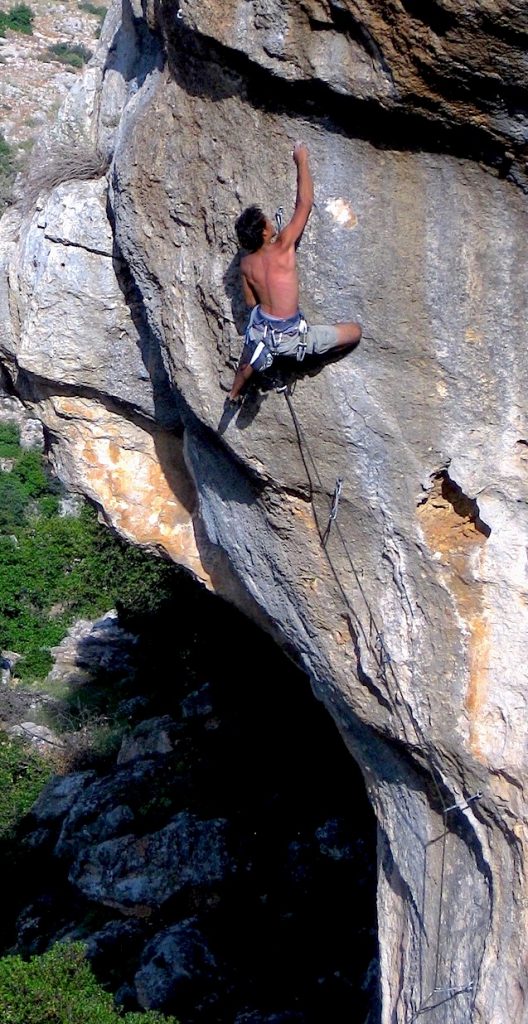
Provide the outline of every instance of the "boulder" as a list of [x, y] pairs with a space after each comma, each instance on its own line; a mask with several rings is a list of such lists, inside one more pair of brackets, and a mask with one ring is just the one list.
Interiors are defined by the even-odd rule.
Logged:
[[133, 673], [134, 649], [138, 638], [118, 625], [118, 616], [116, 610], [111, 610], [95, 621], [79, 619], [70, 628], [64, 639], [55, 647], [51, 649], [54, 665], [48, 676], [48, 683], [63, 683], [76, 686], [87, 685], [97, 676], [105, 673], [125, 678]]
[[80, 853], [69, 873], [70, 881], [90, 900], [113, 907], [123, 913], [138, 916], [149, 916], [152, 910], [164, 904], [171, 897], [189, 887], [205, 889], [226, 879], [232, 869], [226, 843], [226, 823], [222, 819], [200, 820], [188, 812], [181, 812], [166, 827], [155, 833], [138, 838], [133, 834], [86, 846]]
[[145, 1009], [165, 1009], [174, 1005], [181, 1006], [182, 1002], [189, 1000], [202, 1001], [218, 980], [218, 967], [214, 957], [208, 948], [205, 938], [197, 926], [196, 919], [190, 918], [155, 935], [146, 946], [142, 954], [141, 965], [135, 976], [135, 984], [138, 1002]]
[[237, 1015], [233, 1024], [302, 1024], [304, 1019], [302, 1015], [293, 1011], [289, 1011], [285, 1011], [268, 1014], [257, 1011], [251, 1012], [243, 1012]]
[[162, 779], [166, 781], [156, 762], [145, 759], [126, 768], [95, 780], [80, 793], [64, 819], [56, 847], [56, 855], [69, 861], [79, 856], [80, 852], [110, 837], [133, 831], [132, 825], [141, 809], [151, 798], [154, 787], [161, 786]]
[[39, 825], [45, 825], [49, 826], [59, 821], [66, 816], [78, 799], [83, 790], [94, 782], [96, 775], [92, 770], [54, 777], [44, 788], [33, 805], [31, 811], [31, 817], [35, 819]]
[[21, 738], [42, 755], [44, 756], [61, 751], [65, 745], [61, 738], [48, 727], [31, 721], [25, 721], [16, 725], [10, 726], [7, 731], [8, 735]]
[[194, 719], [207, 718], [214, 710], [214, 705], [212, 697], [212, 692], [210, 684], [206, 683], [197, 690], [192, 692], [182, 700], [181, 705], [182, 714], [184, 719]]
[[0, 682], [4, 685], [8, 685], [12, 678], [16, 664], [22, 656], [15, 652], [5, 650], [0, 652]]
[[144, 926], [140, 921], [131, 919], [122, 920], [117, 919], [108, 922], [99, 930], [91, 934], [86, 941], [86, 955], [99, 975], [103, 974], [107, 976], [112, 973], [114, 967], [122, 968], [123, 962], [138, 955], [145, 942], [145, 931]]
[[152, 757], [154, 755], [165, 755], [173, 752], [177, 746], [179, 729], [177, 724], [168, 715], [142, 721], [133, 731], [130, 735], [125, 737], [122, 742], [117, 761], [118, 766], [122, 766], [138, 758]]

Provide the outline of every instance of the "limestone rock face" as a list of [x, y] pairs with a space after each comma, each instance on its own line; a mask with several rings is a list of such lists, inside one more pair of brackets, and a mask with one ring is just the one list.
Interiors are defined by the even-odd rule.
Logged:
[[[419, 147], [425, 133], [429, 142], [451, 146], [461, 152], [474, 150], [511, 170], [517, 179], [526, 181], [526, 39], [528, 32], [528, 13], [522, 0], [491, 0], [461, 4], [454, 0], [436, 0], [426, 5], [417, 0], [316, 0], [231, 0], [221, 5], [215, 0], [181, 0], [179, 6], [184, 25], [204, 38], [239, 53], [284, 82], [300, 82], [325, 90], [330, 103], [333, 93], [356, 102], [353, 110], [360, 123], [359, 131], [397, 141], [399, 132]], [[387, 112], [395, 118], [391, 127]], [[407, 123], [398, 116], [405, 111]]]
[[[154, 7], [114, 9], [92, 66], [70, 92], [56, 128], [57, 136], [82, 137], [113, 157], [108, 177], [81, 183], [70, 180], [42, 196], [29, 214], [9, 213], [2, 223], [1, 356], [13, 388], [45, 426], [52, 459], [67, 484], [91, 496], [111, 523], [131, 540], [167, 553], [263, 624], [306, 670], [362, 768], [379, 820], [379, 913], [383, 1024], [409, 1022], [439, 1003], [442, 1024], [520, 1024], [526, 1020], [526, 672], [523, 641], [527, 624], [527, 369], [525, 327], [528, 313], [526, 183], [527, 9], [515, 0], [421, 5], [410, 0], [304, 0], [300, 2], [183, 0]], [[291, 144], [301, 136], [310, 148], [317, 201], [298, 253], [304, 314], [314, 323], [359, 318], [365, 329], [360, 349], [336, 363], [303, 368], [288, 399], [264, 383], [235, 414], [223, 407], [240, 349], [244, 318], [232, 221], [248, 202], [291, 210], [295, 186]], [[337, 517], [327, 530], [337, 477], [343, 481]], [[127, 846], [122, 834], [97, 847], [104, 860], [111, 846]], [[78, 869], [81, 888], [102, 859]]]

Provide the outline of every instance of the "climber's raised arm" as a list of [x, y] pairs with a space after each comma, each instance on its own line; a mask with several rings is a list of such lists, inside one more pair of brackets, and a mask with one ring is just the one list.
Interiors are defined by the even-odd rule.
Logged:
[[293, 152], [293, 159], [297, 166], [297, 191], [295, 209], [294, 213], [290, 221], [280, 233], [277, 239], [283, 247], [294, 246], [301, 236], [312, 209], [314, 196], [313, 181], [309, 165], [308, 149], [303, 143], [296, 143]]

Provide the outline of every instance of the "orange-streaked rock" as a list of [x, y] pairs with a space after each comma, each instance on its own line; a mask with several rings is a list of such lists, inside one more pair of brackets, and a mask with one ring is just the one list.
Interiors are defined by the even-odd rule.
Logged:
[[[210, 586], [210, 579], [202, 564], [195, 539], [193, 521], [195, 498], [194, 488], [183, 458], [182, 441], [174, 434], [155, 427], [150, 432], [91, 401], [79, 398], [57, 396], [42, 404], [40, 411], [46, 424], [60, 440], [53, 453], [55, 462], [65, 464], [72, 483], [77, 485], [104, 509], [105, 515], [118, 532], [135, 543], [159, 550], [176, 562], [188, 568], [201, 580]], [[66, 431], [64, 422], [64, 418], [70, 421]]]
[[470, 502], [457, 494], [448, 479], [438, 476], [427, 500], [419, 509], [419, 517], [428, 545], [439, 557], [446, 582], [454, 600], [458, 614], [467, 627], [469, 676], [467, 688], [466, 707], [469, 716], [470, 744], [473, 754], [479, 759], [484, 759], [479, 739], [479, 717], [485, 705], [489, 667], [489, 628], [485, 612], [483, 587], [475, 576], [474, 562], [486, 540], [485, 534], [480, 529]]

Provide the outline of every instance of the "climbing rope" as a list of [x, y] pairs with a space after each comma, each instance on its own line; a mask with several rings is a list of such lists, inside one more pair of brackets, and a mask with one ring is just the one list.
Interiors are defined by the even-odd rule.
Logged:
[[[423, 750], [442, 819], [442, 833], [424, 845], [424, 884], [422, 896], [422, 920], [425, 915], [427, 888], [427, 850], [441, 841], [440, 866], [438, 885], [438, 905], [435, 929], [435, 950], [432, 988], [424, 999], [420, 991], [420, 1004], [407, 1023], [411, 1023], [464, 993], [476, 993], [476, 979], [458, 987], [440, 987], [439, 982], [442, 953], [442, 926], [445, 898], [447, 839], [450, 829], [447, 817], [455, 811], [461, 812], [483, 796], [479, 790], [464, 802], [447, 804], [442, 792], [443, 780], [435, 762], [435, 755], [431, 744], [416, 720], [404, 696], [381, 630], [377, 626], [367, 597], [337, 519], [343, 484], [342, 478], [337, 477], [326, 527], [322, 530], [314, 500], [316, 490], [312, 472], [317, 482], [319, 493], [326, 493], [320, 475], [292, 401], [292, 388], [285, 384], [276, 390], [284, 394], [292, 420], [309, 487], [309, 497], [320, 542], [333, 577], [349, 613], [349, 624], [355, 646], [361, 633], [366, 644], [374, 647], [379, 676], [392, 700], [392, 707], [399, 719], [405, 739], [409, 744], [408, 725], [410, 725], [418, 744]], [[352, 605], [330, 556], [327, 545], [332, 525], [343, 548], [369, 615], [369, 637]], [[420, 932], [420, 959], [419, 978], [423, 975], [423, 952]], [[389, 682], [389, 676], [396, 690], [396, 700]], [[407, 724], [403, 715], [405, 708]]]

